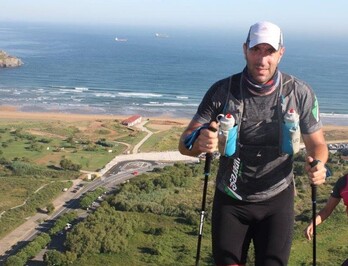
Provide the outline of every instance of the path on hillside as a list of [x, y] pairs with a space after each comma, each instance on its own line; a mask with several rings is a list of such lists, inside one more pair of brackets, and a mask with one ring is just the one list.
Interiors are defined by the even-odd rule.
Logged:
[[153, 132], [149, 130], [145, 127], [143, 126], [149, 121], [144, 121], [138, 126], [136, 126], [142, 130], [140, 131], [144, 131], [148, 133], [147, 134], [139, 143], [134, 146], [132, 153], [135, 154], [139, 152], [139, 150], [140, 146], [144, 144], [146, 141], [147, 140], [153, 135]]

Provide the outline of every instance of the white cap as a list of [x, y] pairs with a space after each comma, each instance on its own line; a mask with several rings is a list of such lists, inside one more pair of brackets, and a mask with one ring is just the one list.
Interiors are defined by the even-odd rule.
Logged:
[[263, 21], [264, 22], [259, 22], [251, 26], [248, 35], [246, 43], [247, 43], [249, 49], [261, 43], [266, 43], [270, 45], [275, 49], [278, 50], [282, 45], [283, 47], [283, 38], [282, 33], [280, 29], [277, 25], [274, 24], [269, 22]]

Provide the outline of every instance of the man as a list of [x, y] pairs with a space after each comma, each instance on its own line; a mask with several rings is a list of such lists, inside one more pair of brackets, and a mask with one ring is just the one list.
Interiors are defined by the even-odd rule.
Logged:
[[[237, 149], [232, 156], [220, 156], [220, 163], [217, 175], [212, 217], [212, 239], [213, 255], [216, 265], [245, 265], [249, 246], [252, 240], [255, 248], [255, 265], [287, 265], [291, 246], [294, 216], [293, 207], [294, 196], [292, 164], [292, 156], [296, 153], [299, 140], [295, 133], [300, 129], [308, 155], [305, 165], [311, 184], [319, 185], [325, 182], [326, 170], [324, 166], [328, 156], [328, 151], [323, 135], [316, 98], [312, 90], [308, 85], [296, 78], [280, 72], [277, 67], [285, 52], [282, 33], [279, 27], [269, 22], [259, 22], [251, 26], [246, 41], [242, 46], [247, 65], [242, 72], [217, 82], [206, 93], [196, 113], [181, 137], [178, 150], [184, 155], [197, 156], [202, 153], [211, 153], [216, 151], [218, 143], [218, 133], [210, 129], [219, 127], [216, 118], [223, 113], [234, 117], [238, 133], [236, 137], [228, 141], [236, 142]], [[297, 119], [287, 130], [285, 117], [288, 113], [297, 114]], [[293, 145], [293, 152], [285, 151], [284, 141]], [[310, 164], [317, 159], [319, 163], [311, 168]]]

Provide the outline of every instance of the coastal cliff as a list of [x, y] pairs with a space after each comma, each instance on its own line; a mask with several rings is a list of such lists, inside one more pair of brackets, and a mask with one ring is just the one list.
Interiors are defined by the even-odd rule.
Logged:
[[8, 55], [7, 53], [1, 50], [0, 51], [0, 68], [7, 68], [18, 67], [22, 65], [23, 65], [23, 63], [20, 59], [13, 56]]

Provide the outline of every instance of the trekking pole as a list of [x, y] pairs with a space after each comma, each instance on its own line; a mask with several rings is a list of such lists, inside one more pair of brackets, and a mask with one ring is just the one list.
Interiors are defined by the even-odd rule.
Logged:
[[[311, 184], [312, 210], [312, 215], [313, 233], [313, 264], [311, 265], [315, 266], [316, 264], [316, 202], [317, 186], [313, 184]], [[317, 160], [315, 160], [309, 164], [311, 165], [309, 166], [313, 167], [317, 165], [319, 161]]]
[[312, 215], [313, 231], [313, 266], [317, 265], [316, 264], [316, 193], [317, 189], [316, 185], [311, 184], [312, 196], [312, 211], [313, 217]]
[[195, 265], [198, 266], [199, 264], [200, 255], [201, 243], [203, 232], [203, 227], [205, 214], [206, 198], [208, 182], [208, 176], [209, 178], [211, 164], [212, 158], [212, 153], [206, 153], [206, 157], [204, 171], [205, 178], [204, 183], [202, 199], [201, 213], [200, 218], [200, 222], [198, 239], [196, 257], [196, 261]]

